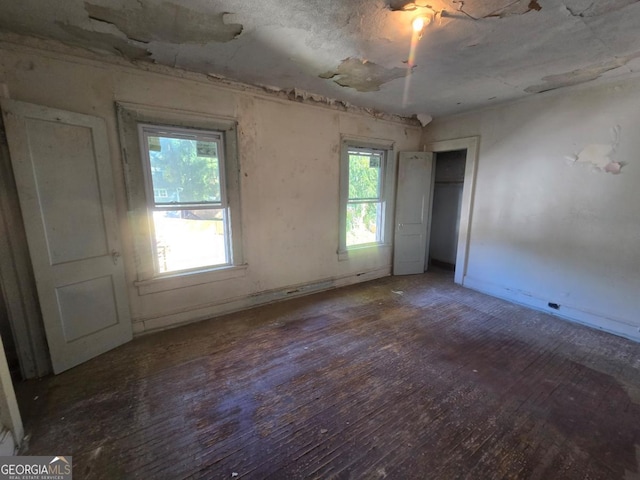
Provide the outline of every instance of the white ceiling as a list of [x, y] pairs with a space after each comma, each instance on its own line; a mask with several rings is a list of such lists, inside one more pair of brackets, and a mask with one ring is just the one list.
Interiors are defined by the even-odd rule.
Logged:
[[[411, 4], [403, 0], [0, 0], [0, 30], [51, 38], [74, 45], [245, 82], [287, 90], [294, 88], [393, 114], [440, 116], [581, 83], [631, 76], [640, 70], [640, 0], [436, 0]], [[407, 68], [412, 34], [411, 21], [418, 15], [434, 16], [434, 21], [426, 27], [417, 45], [414, 68]]]

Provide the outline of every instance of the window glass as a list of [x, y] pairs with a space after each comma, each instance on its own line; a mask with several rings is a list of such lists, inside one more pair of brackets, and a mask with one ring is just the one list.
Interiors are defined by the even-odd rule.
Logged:
[[221, 193], [220, 182], [221, 178], [218, 151], [218, 140], [203, 140], [179, 138], [172, 138], [165, 136], [148, 136], [148, 148], [154, 195], [158, 191], [154, 198], [155, 203], [219, 203], [221, 199]]
[[224, 199], [224, 171], [222, 157], [222, 136], [213, 132], [146, 126], [142, 128], [145, 149], [148, 205], [150, 216], [155, 267], [156, 273], [160, 274], [227, 265], [231, 263], [228, 212]]
[[380, 241], [381, 205], [378, 201], [373, 203], [349, 203], [347, 206], [346, 219], [347, 217], [347, 230], [346, 243], [347, 247], [362, 244], [374, 243]]
[[381, 193], [381, 155], [365, 152], [349, 151], [349, 199], [376, 199], [380, 197]]
[[349, 148], [347, 152], [348, 172], [348, 196], [346, 204], [346, 232], [345, 239], [347, 247], [383, 242], [383, 217], [384, 213], [382, 196], [383, 192], [384, 164], [385, 159], [384, 151], [368, 149]]
[[227, 249], [225, 241], [225, 226], [224, 209], [209, 209], [207, 210], [162, 210], [153, 212], [153, 217], [155, 236], [155, 247], [158, 264], [158, 272], [162, 273], [192, 269], [207, 266], [223, 265], [227, 263]]

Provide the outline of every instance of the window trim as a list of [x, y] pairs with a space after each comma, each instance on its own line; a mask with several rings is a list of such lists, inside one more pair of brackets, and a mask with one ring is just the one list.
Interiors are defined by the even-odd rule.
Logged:
[[[222, 279], [244, 275], [246, 268], [243, 257], [239, 162], [237, 144], [237, 123], [235, 119], [179, 110], [146, 106], [132, 103], [116, 102], [116, 107], [126, 187], [128, 213], [133, 236], [133, 242], [135, 251], [137, 279], [134, 283], [141, 295], [215, 281]], [[230, 263], [226, 265], [201, 268], [176, 272], [156, 273], [154, 263], [152, 243], [153, 239], [148, 214], [149, 199], [147, 194], [146, 175], [140, 145], [139, 124], [161, 128], [202, 130], [221, 134], [223, 143], [225, 189], [230, 231], [228, 237], [230, 249]]]
[[[339, 241], [337, 253], [339, 260], [345, 260], [355, 253], [362, 254], [390, 247], [392, 243], [393, 225], [393, 213], [395, 194], [395, 182], [396, 162], [395, 141], [348, 136], [342, 136], [341, 141], [340, 168], [339, 235]], [[381, 217], [382, 226], [380, 230], [382, 234], [381, 241], [346, 247], [346, 213], [349, 202], [349, 149], [384, 151], [380, 202], [382, 210]]]

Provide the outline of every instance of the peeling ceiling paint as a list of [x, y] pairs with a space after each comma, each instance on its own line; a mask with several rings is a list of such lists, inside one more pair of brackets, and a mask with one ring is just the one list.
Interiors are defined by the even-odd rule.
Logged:
[[368, 92], [379, 91], [381, 85], [395, 79], [404, 77], [407, 73], [407, 68], [386, 68], [369, 61], [353, 58], [348, 58], [343, 60], [335, 70], [326, 72], [318, 76], [324, 79], [331, 79], [340, 86], [353, 88], [360, 92]]
[[226, 12], [218, 13], [208, 12], [204, 9], [196, 10], [182, 5], [166, 2], [156, 5], [149, 3], [137, 2], [126, 7], [108, 7], [85, 2], [85, 8], [90, 19], [115, 25], [120, 30], [130, 39], [138, 42], [163, 41], [179, 44], [188, 43], [205, 44], [211, 42], [229, 42], [242, 33], [242, 24], [225, 24], [224, 19]]
[[630, 61], [640, 57], [640, 52], [609, 61], [604, 63], [593, 65], [561, 74], [547, 76], [542, 78], [543, 83], [528, 87], [524, 90], [529, 93], [537, 93], [580, 84], [595, 80], [605, 73], [619, 68], [625, 65]]
[[474, 19], [497, 17], [502, 18], [512, 15], [520, 15], [525, 14], [533, 10], [539, 12], [542, 8], [537, 0], [487, 0], [483, 2], [476, 2], [465, 0], [454, 0], [453, 3], [459, 6], [458, 10], [464, 13]]
[[140, 60], [148, 57], [152, 54], [145, 48], [144, 44], [140, 46], [136, 46], [133, 42], [128, 42], [126, 38], [122, 38], [115, 34], [102, 32], [93, 30], [87, 30], [77, 26], [59, 22], [59, 27], [80, 41], [83, 41], [95, 48], [101, 49], [109, 51], [113, 51], [127, 58], [135, 60]]
[[565, 4], [567, 9], [572, 15], [582, 17], [595, 17], [616, 11], [634, 3], [636, 3], [640, 0], [621, 0], [593, 2], [586, 2], [579, 0], [565, 0]]
[[[640, 0], [405, 0], [215, 0], [68, 0], [62, 1], [22, 0], [0, 0], [0, 31], [54, 39], [70, 45], [121, 56], [136, 61], [146, 61], [287, 92], [311, 92], [304, 97], [325, 99], [374, 111], [407, 116], [437, 117], [579, 84], [640, 76]], [[416, 44], [413, 65], [407, 78], [412, 33], [411, 21], [420, 14], [433, 18]]]

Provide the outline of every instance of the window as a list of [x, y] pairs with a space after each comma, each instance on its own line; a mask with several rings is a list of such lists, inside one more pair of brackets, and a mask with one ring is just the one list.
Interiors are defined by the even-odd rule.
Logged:
[[229, 230], [224, 175], [223, 138], [220, 132], [181, 129], [141, 124], [139, 127], [147, 196], [155, 271], [159, 274], [230, 264], [230, 256], [228, 234]]
[[346, 247], [371, 243], [382, 243], [383, 207], [383, 187], [382, 182], [383, 176], [384, 156], [385, 152], [377, 150], [355, 149], [348, 149], [348, 197], [346, 215]]
[[117, 109], [127, 191], [127, 200], [136, 256], [137, 279], [135, 283], [141, 295], [243, 276], [246, 269], [242, 256], [239, 165], [237, 150], [237, 123], [230, 119], [214, 117], [205, 114], [123, 103], [117, 103]]
[[371, 145], [345, 140], [343, 144], [341, 164], [341, 216], [339, 253], [344, 253], [350, 249], [383, 245], [389, 243], [390, 234], [389, 229], [391, 220], [389, 216], [391, 210], [390, 203], [393, 197], [393, 182], [394, 166], [391, 145]]

